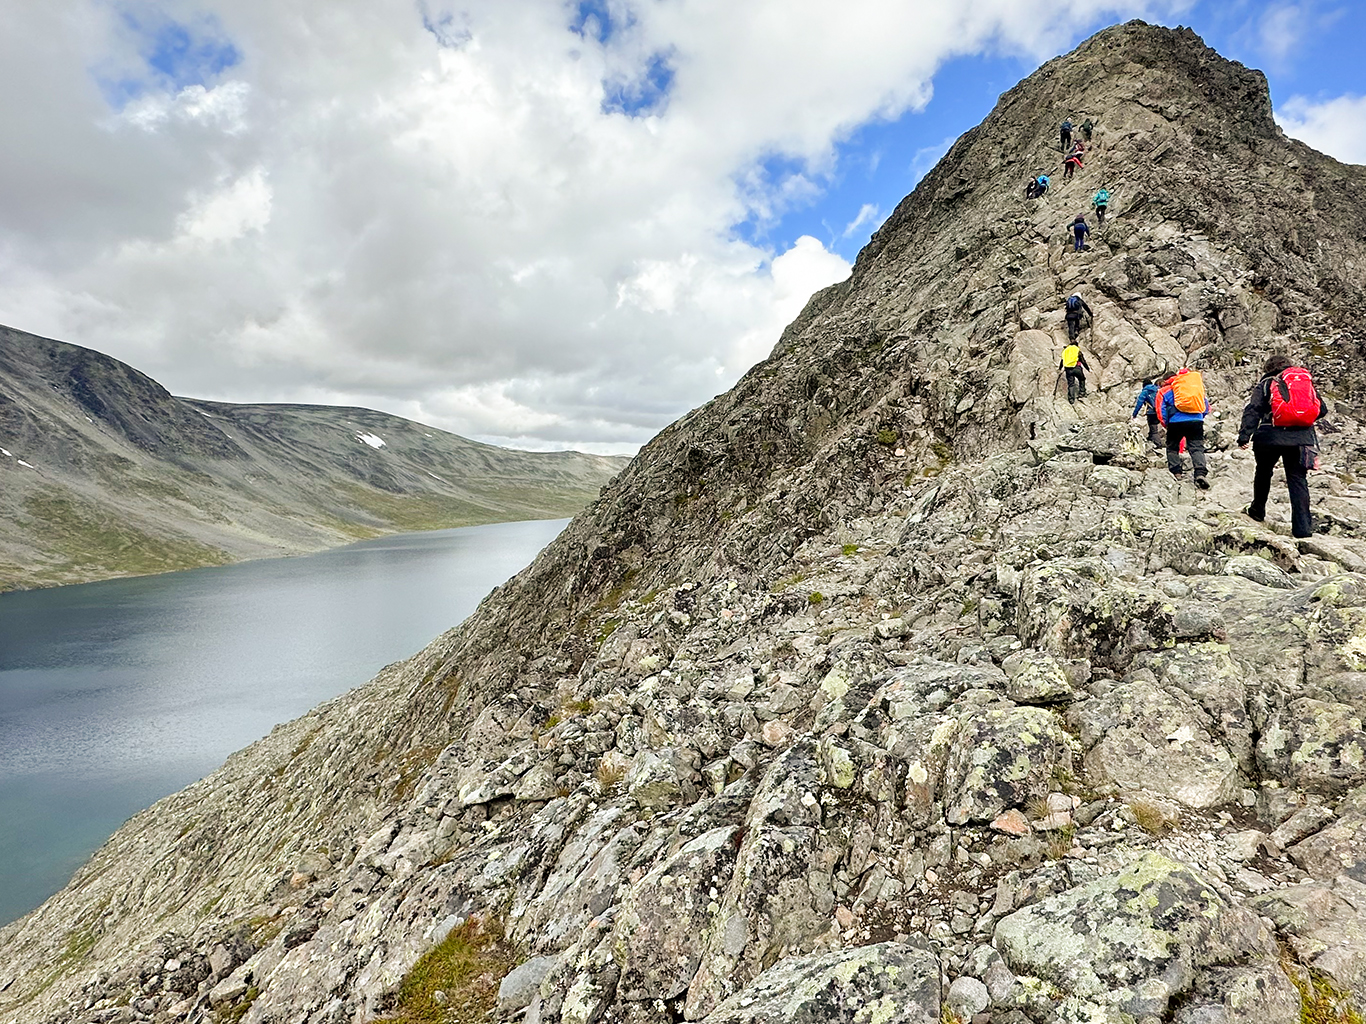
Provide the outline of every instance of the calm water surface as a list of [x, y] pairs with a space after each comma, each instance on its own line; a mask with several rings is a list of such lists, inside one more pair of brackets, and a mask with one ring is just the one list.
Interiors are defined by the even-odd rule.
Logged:
[[382, 666], [413, 654], [441, 632], [464, 619], [490, 590], [524, 567], [566, 524], [563, 520], [493, 525], [391, 537], [303, 557], [0, 595], [0, 924], [22, 915], [65, 885], [71, 874], [128, 816], [214, 770], [226, 756], [314, 706], [372, 678]]

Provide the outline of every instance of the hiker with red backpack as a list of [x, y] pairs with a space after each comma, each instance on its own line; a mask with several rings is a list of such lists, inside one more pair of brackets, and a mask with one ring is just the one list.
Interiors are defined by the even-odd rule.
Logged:
[[1063, 162], [1064, 170], [1063, 181], [1070, 180], [1076, 170], [1082, 168], [1085, 149], [1084, 145], [1079, 139], [1067, 154]]
[[1278, 460], [1283, 464], [1291, 507], [1292, 535], [1297, 538], [1313, 536], [1307, 471], [1317, 467], [1318, 442], [1315, 424], [1326, 412], [1326, 406], [1318, 394], [1308, 370], [1295, 364], [1284, 354], [1274, 354], [1263, 363], [1260, 381], [1253, 388], [1242, 416], [1238, 438], [1238, 446], [1245, 449], [1251, 441], [1256, 465], [1254, 476], [1252, 501], [1244, 512], [1255, 521], [1264, 521], [1273, 472]]
[[1200, 372], [1189, 368], [1182, 368], [1164, 383], [1158, 392], [1158, 415], [1166, 430], [1166, 450], [1168, 469], [1174, 479], [1179, 482], [1184, 471], [1181, 455], [1182, 443], [1190, 455], [1195, 485], [1204, 491], [1210, 488], [1204, 445], [1204, 418], [1210, 409]]

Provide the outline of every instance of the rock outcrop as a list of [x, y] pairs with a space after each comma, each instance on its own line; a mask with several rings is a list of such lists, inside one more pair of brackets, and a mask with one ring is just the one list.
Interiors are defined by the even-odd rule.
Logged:
[[[234, 757], [222, 771], [131, 820], [53, 901], [0, 933], [0, 1020], [177, 1021], [238, 1014], [246, 1023], [367, 1021], [398, 1006], [402, 978], [461, 923], [485, 921], [534, 969], [509, 979], [500, 1019], [555, 1024], [772, 1021], [1211, 1022], [1297, 1022], [1303, 998], [1361, 1004], [1366, 954], [1366, 595], [1361, 384], [1366, 215], [1346, 202], [1366, 176], [1281, 135], [1260, 74], [1220, 59], [1191, 33], [1133, 23], [1106, 30], [1013, 88], [901, 205], [860, 256], [850, 281], [821, 292], [738, 387], [665, 430], [533, 565], [427, 650]], [[1243, 517], [1251, 458], [1232, 447], [1235, 420], [1262, 356], [1284, 347], [1305, 357], [1333, 407], [1313, 493], [1318, 535], [1293, 541], [1281, 483], [1265, 524]], [[1139, 378], [1191, 360], [1203, 370], [1211, 395], [1212, 491], [1174, 480], [1126, 423]], [[1064, 295], [1081, 289], [1097, 314], [1084, 346], [1099, 370], [1095, 394], [1074, 408], [1052, 395]], [[1056, 122], [1070, 112], [1099, 122], [1086, 172], [1031, 206], [1018, 197], [1025, 177], [1056, 160]], [[1064, 253], [1065, 227], [1102, 180], [1116, 199], [1089, 253]]]

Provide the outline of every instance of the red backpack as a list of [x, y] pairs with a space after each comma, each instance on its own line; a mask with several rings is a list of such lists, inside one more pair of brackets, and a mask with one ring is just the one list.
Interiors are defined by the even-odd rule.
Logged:
[[1164, 382], [1159, 389], [1155, 398], [1156, 411], [1160, 422], [1165, 425], [1166, 423], [1164, 408], [1165, 398], [1173, 389], [1173, 382], [1175, 378], [1173, 377]]
[[1300, 367], [1289, 367], [1268, 382], [1272, 425], [1276, 427], [1312, 427], [1320, 415], [1320, 404], [1308, 370]]

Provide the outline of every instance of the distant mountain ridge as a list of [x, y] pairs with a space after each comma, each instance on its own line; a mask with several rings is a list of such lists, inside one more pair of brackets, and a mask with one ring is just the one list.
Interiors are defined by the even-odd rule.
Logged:
[[240, 405], [175, 397], [146, 374], [97, 351], [0, 327], [0, 573], [0, 591], [173, 570], [312, 551], [386, 533], [573, 515], [629, 460], [573, 452], [531, 453], [482, 444], [413, 421], [367, 409], [308, 405]]

